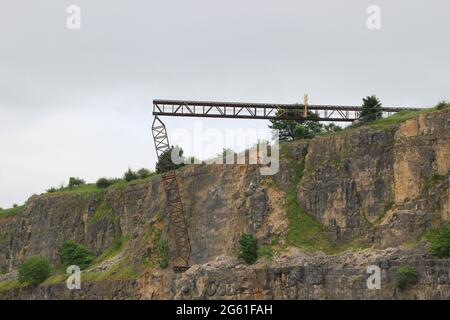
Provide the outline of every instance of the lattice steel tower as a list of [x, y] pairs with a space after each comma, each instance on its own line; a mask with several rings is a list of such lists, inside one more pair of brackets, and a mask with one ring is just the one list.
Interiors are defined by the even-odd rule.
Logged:
[[[170, 219], [170, 227], [174, 237], [178, 254], [178, 258], [182, 260], [185, 267], [189, 267], [189, 258], [191, 250], [189, 236], [178, 183], [176, 176], [175, 170], [171, 168], [162, 173], [162, 179], [165, 190], [167, 202], [166, 211]], [[152, 125], [152, 131], [156, 149], [158, 160], [161, 160], [161, 156], [171, 152], [171, 149], [165, 125], [156, 115]], [[186, 268], [180, 266], [175, 266], [173, 270], [178, 271]]]

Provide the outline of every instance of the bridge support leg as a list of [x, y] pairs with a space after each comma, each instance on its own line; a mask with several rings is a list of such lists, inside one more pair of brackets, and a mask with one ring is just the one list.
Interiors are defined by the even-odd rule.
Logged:
[[[177, 180], [175, 170], [169, 170], [162, 173], [162, 179], [166, 194], [167, 203], [166, 212], [170, 218], [171, 228], [176, 244], [178, 258], [182, 260], [185, 266], [175, 266], [173, 271], [178, 272], [185, 271], [189, 265], [189, 258], [191, 249], [187, 226], [184, 213], [183, 206], [180, 194], [179, 186]], [[162, 155], [170, 151], [171, 149], [165, 125], [156, 115], [152, 125], [152, 131], [158, 158], [159, 161]]]

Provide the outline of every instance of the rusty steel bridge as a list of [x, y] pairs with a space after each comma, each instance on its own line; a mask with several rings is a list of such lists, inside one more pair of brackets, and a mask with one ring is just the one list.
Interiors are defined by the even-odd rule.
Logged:
[[[315, 121], [352, 122], [359, 119], [361, 111], [361, 106], [327, 105], [278, 104], [258, 103], [220, 102], [198, 101], [171, 100], [153, 100], [153, 116], [160, 116], [200, 117], [211, 118], [253, 119], [267, 119], [308, 120], [308, 110], [316, 115], [316, 117], [309, 119]], [[382, 110], [387, 117], [394, 113], [407, 110], [412, 111], [421, 110], [417, 108], [397, 107], [383, 107]]]
[[[353, 122], [360, 118], [362, 106], [330, 105], [308, 105], [305, 97], [305, 104], [279, 104], [257, 103], [220, 102], [202, 101], [168, 100], [153, 100], [153, 107], [154, 120], [152, 126], [152, 132], [159, 161], [163, 155], [168, 153], [171, 149], [166, 128], [164, 124], [159, 117], [164, 116], [213, 118], [246, 119], [272, 119], [306, 121], [304, 120], [336, 122]], [[181, 194], [175, 171], [171, 168], [161, 174], [166, 196], [166, 213], [169, 217], [171, 230], [176, 244], [178, 258], [173, 268], [175, 272], [183, 272], [189, 268], [189, 258], [191, 250], [188, 229], [184, 212]], [[383, 114], [388, 116], [394, 113], [407, 110], [412, 111], [421, 110], [417, 108], [394, 107], [382, 107]]]

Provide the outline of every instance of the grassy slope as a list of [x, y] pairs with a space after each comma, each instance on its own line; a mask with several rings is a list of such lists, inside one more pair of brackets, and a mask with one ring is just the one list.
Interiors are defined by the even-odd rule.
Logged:
[[[67, 187], [58, 189], [52, 192], [47, 192], [40, 195], [43, 196], [61, 195], [74, 194], [97, 194], [99, 195], [105, 192], [105, 190], [123, 189], [130, 185], [135, 184], [143, 184], [150, 181], [159, 175], [155, 174], [148, 178], [132, 180], [133, 181], [128, 182], [124, 180], [120, 180], [107, 188], [99, 188], [94, 184], [86, 184], [75, 187], [69, 188]], [[0, 218], [12, 216], [21, 213], [25, 207], [24, 205], [13, 208], [5, 209], [0, 209]]]
[[18, 214], [22, 212], [25, 207], [26, 206], [17, 206], [17, 207], [1, 210], [0, 211], [0, 218], [12, 216]]
[[319, 250], [327, 254], [333, 254], [341, 252], [348, 249], [358, 249], [363, 247], [356, 242], [351, 242], [336, 244], [329, 240], [326, 234], [325, 229], [321, 222], [302, 208], [297, 201], [297, 190], [303, 176], [304, 170], [304, 163], [299, 163], [291, 159], [289, 154], [285, 145], [281, 149], [281, 156], [288, 160], [294, 169], [294, 175], [292, 178], [292, 186], [286, 195], [285, 208], [287, 213], [288, 223], [287, 245], [290, 245], [310, 251], [315, 251]]

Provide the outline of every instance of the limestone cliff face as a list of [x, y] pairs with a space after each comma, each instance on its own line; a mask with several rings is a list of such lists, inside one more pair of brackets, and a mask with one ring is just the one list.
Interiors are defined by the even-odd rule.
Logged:
[[442, 112], [426, 114], [382, 130], [374, 128], [366, 128], [345, 131], [341, 134], [314, 139], [308, 144], [305, 160], [305, 172], [298, 191], [298, 202], [309, 212], [319, 219], [328, 229], [330, 237], [338, 241], [367, 235], [369, 241], [378, 238], [383, 246], [397, 245], [442, 221], [448, 221], [449, 202], [450, 138], [450, 110]]
[[[143, 299], [335, 299], [450, 299], [449, 277], [450, 261], [446, 259], [435, 259], [419, 248], [413, 249], [394, 248], [382, 250], [364, 250], [356, 253], [350, 252], [335, 256], [309, 255], [292, 250], [287, 254], [271, 261], [261, 261], [252, 266], [244, 265], [235, 258], [219, 257], [207, 264], [194, 266], [184, 274], [173, 275], [164, 275], [157, 272], [141, 279], [141, 290], [136, 294]], [[411, 266], [420, 273], [420, 278], [413, 290], [400, 290], [395, 287], [395, 268], [405, 265]], [[381, 290], [367, 290], [367, 267], [371, 265], [380, 266]], [[160, 283], [166, 283], [162, 288]]]
[[[111, 245], [115, 238], [125, 236], [131, 239], [130, 248], [142, 240], [157, 214], [166, 220], [165, 226], [169, 225], [168, 217], [164, 217], [165, 196], [160, 183], [160, 177], [156, 177], [150, 181], [131, 184], [123, 188], [111, 188], [104, 192], [80, 194], [75, 193], [38, 196], [33, 197], [28, 201], [24, 211], [16, 216], [0, 219], [2, 238], [0, 249], [0, 267], [3, 272], [13, 271], [27, 256], [42, 255], [48, 257], [56, 266], [59, 262], [58, 249], [67, 238], [85, 244], [97, 254], [101, 253]], [[268, 229], [267, 222], [269, 215], [270, 205], [266, 189], [261, 186], [258, 168], [244, 165], [238, 166], [219, 165], [215, 166], [191, 166], [180, 171], [179, 179], [182, 190], [192, 249], [191, 263], [201, 263], [221, 254], [234, 255], [238, 237], [243, 231], [262, 233]], [[166, 226], [165, 234], [170, 233]]]
[[[134, 279], [88, 283], [81, 292], [70, 292], [61, 284], [11, 290], [2, 294], [6, 298], [280, 298], [305, 299], [346, 298], [449, 298], [449, 259], [436, 259], [428, 254], [424, 245], [410, 249], [400, 246], [417, 239], [424, 231], [450, 221], [450, 109], [438, 112], [428, 113], [396, 125], [385, 127], [363, 127], [307, 141], [296, 141], [283, 146], [280, 171], [275, 177], [261, 177], [258, 166], [244, 165], [206, 165], [185, 167], [177, 172], [185, 210], [192, 250], [190, 265], [194, 266], [183, 275], [174, 275], [170, 269], [160, 270], [149, 262], [155, 248], [151, 230], [160, 225], [163, 238], [170, 241], [171, 257], [175, 255], [168, 217], [164, 215], [165, 197], [159, 177], [93, 192], [50, 194], [30, 197], [23, 212], [14, 216], [0, 218], [0, 279], [14, 276], [14, 272], [25, 258], [32, 255], [46, 255], [55, 267], [59, 265], [58, 249], [66, 239], [83, 243], [99, 255], [110, 247], [117, 238], [127, 238], [126, 246], [117, 261], [138, 266]], [[236, 259], [238, 240], [242, 232], [255, 233], [261, 244], [268, 244], [275, 238], [285, 246], [289, 227], [285, 203], [286, 193], [293, 190], [299, 205], [321, 222], [330, 240], [338, 244], [357, 240], [369, 249], [327, 256], [319, 252], [303, 253], [291, 247], [286, 249], [270, 261], [261, 261], [253, 266], [245, 266]], [[395, 268], [405, 263], [415, 267], [419, 274], [419, 284], [408, 292], [398, 292], [392, 281]], [[385, 285], [382, 291], [368, 291], [365, 286], [366, 266], [376, 264], [382, 268]], [[100, 268], [110, 268], [114, 261]]]

